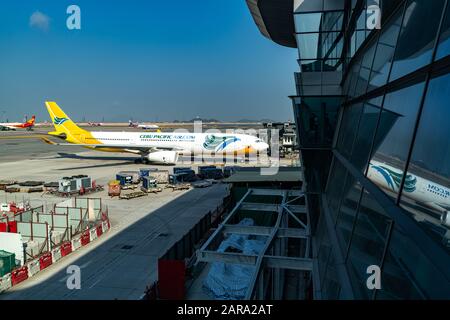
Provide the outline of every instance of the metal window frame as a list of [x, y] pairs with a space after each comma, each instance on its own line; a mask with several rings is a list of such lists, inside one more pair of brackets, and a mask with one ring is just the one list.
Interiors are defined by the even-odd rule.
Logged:
[[[219, 262], [254, 266], [255, 270], [251, 279], [245, 298], [246, 300], [250, 299], [253, 295], [262, 271], [266, 268], [298, 270], [312, 272], [313, 270], [313, 259], [310, 258], [311, 234], [311, 220], [309, 216], [307, 197], [306, 192], [298, 190], [254, 189], [249, 189], [224, 220], [215, 231], [196, 253], [197, 261], [210, 263]], [[257, 255], [248, 255], [240, 253], [220, 252], [210, 250], [209, 247], [217, 237], [221, 237], [221, 234], [243, 234], [261, 236], [267, 237], [263, 250]], [[267, 227], [259, 226], [246, 226], [234, 225], [228, 224], [231, 220], [240, 209], [247, 210], [253, 210], [256, 212], [266, 211], [273, 212], [278, 216], [274, 226]], [[275, 240], [285, 238], [305, 239], [305, 253], [303, 257], [290, 257], [283, 255], [271, 255], [268, 249], [272, 248]], [[281, 196], [282, 200], [280, 204], [258, 204], [246, 202], [246, 199], [252, 195], [260, 195]], [[301, 228], [293, 228], [282, 225], [283, 219], [286, 220], [288, 216], [294, 218], [299, 224]], [[305, 199], [305, 205], [293, 205], [290, 203], [301, 198]], [[306, 224], [296, 217], [294, 213], [304, 214], [306, 217]]]

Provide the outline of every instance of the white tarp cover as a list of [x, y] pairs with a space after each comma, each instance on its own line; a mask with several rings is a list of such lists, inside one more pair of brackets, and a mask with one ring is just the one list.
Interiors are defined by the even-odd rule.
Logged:
[[15, 254], [16, 264], [17, 265], [19, 261], [21, 266], [25, 265], [24, 264], [24, 249], [22, 235], [17, 233], [8, 233], [0, 232], [0, 250], [3, 250]]
[[[207, 292], [212, 294], [216, 299], [233, 300], [243, 299], [244, 298], [252, 277], [255, 271], [255, 267], [247, 265], [234, 264], [219, 262], [214, 262], [203, 284]], [[249, 235], [244, 235], [232, 234], [221, 243], [217, 251], [220, 252], [226, 252], [229, 248], [247, 255], [258, 255], [263, 249], [267, 238], [262, 236], [253, 237], [251, 240]], [[239, 225], [250, 226], [254, 224], [253, 219], [246, 218], [240, 221]]]

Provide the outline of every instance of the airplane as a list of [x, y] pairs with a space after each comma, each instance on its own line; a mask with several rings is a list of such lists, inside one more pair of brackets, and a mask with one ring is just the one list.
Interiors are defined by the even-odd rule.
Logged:
[[138, 122], [134, 122], [131, 120], [129, 120], [129, 127], [140, 128], [144, 130], [155, 129], [159, 129], [159, 126], [151, 124], [139, 124]]
[[44, 142], [54, 145], [76, 145], [99, 151], [110, 152], [126, 152], [140, 155], [142, 162], [175, 165], [180, 155], [187, 154], [209, 154], [213, 153], [226, 154], [263, 152], [270, 148], [268, 144], [254, 136], [241, 134], [177, 133], [171, 133], [149, 132], [145, 133], [129, 132], [93, 132], [82, 129], [73, 122], [55, 102], [45, 101], [47, 109], [56, 130], [47, 134], [63, 140], [67, 143], [56, 143], [44, 137]]
[[0, 123], [0, 127], [3, 128], [7, 128], [11, 130], [22, 129], [32, 130], [35, 124], [35, 116], [33, 115], [31, 119], [23, 123]]
[[[422, 204], [431, 209], [441, 213], [441, 223], [450, 227], [450, 189], [434, 182], [412, 174], [408, 173], [405, 182], [403, 195], [408, 198], [418, 203]], [[370, 163], [367, 177], [382, 188], [392, 192], [398, 193], [403, 176], [403, 172], [400, 170], [389, 165], [376, 161], [371, 161]]]

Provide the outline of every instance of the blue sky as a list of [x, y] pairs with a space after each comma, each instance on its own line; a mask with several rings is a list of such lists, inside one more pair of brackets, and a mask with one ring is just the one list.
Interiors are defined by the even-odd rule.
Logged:
[[[116, 121], [129, 119], [153, 121], [186, 120], [196, 116], [229, 120], [270, 118], [276, 120], [293, 119], [291, 104], [287, 96], [295, 92], [293, 74], [298, 68], [296, 50], [282, 47], [263, 37], [255, 25], [244, 0], [149, 1], [129, 0], [94, 1], [34, 0], [25, 1], [1, 0], [0, 8], [0, 115], [11, 120], [20, 120], [26, 115], [36, 114], [41, 121], [48, 118], [44, 105], [45, 99], [54, 100], [75, 120]], [[81, 30], [68, 30], [66, 26], [66, 8], [74, 3], [81, 8]]]

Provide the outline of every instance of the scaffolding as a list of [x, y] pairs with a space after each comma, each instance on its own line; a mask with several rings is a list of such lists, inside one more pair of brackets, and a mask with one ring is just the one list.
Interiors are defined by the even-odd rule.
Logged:
[[[301, 272], [304, 276], [297, 280], [304, 281], [302, 289], [306, 289], [307, 283], [311, 277], [313, 262], [311, 258], [311, 228], [306, 196], [302, 190], [249, 189], [242, 198], [197, 253], [197, 261], [209, 263], [221, 262], [236, 265], [253, 266], [254, 270], [244, 299], [266, 299], [269, 294], [271, 299], [282, 299], [286, 290], [286, 277], [290, 271]], [[265, 243], [263, 249], [257, 254], [245, 254], [238, 252], [218, 252], [217, 250], [221, 243], [232, 234], [245, 235], [251, 237], [265, 237]], [[238, 222], [246, 218], [250, 218], [255, 221], [255, 225], [243, 225]], [[300, 292], [295, 298], [305, 298]]]

